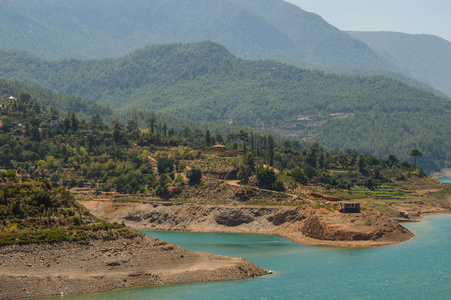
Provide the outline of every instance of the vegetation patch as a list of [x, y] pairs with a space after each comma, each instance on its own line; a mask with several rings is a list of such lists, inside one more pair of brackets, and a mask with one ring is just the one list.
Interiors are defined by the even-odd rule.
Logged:
[[76, 202], [71, 194], [61, 187], [54, 189], [49, 181], [45, 180], [22, 181], [17, 178], [14, 172], [0, 172], [0, 245], [16, 244], [69, 242], [82, 241], [92, 239], [117, 239], [122, 237], [129, 238], [143, 235], [136, 231], [126, 228], [124, 224], [112, 223], [107, 223], [98, 219]]

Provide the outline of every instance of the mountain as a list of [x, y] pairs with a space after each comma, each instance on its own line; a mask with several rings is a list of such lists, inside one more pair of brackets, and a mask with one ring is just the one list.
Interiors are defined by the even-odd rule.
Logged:
[[350, 32], [348, 33], [364, 42], [374, 50], [392, 60], [395, 61], [402, 73], [413, 78], [421, 81], [439, 90], [451, 95], [451, 42], [436, 36], [420, 34], [416, 35], [410, 34], [391, 32]]
[[150, 46], [116, 59], [49, 61], [14, 52], [0, 51], [0, 74], [6, 78], [39, 85], [44, 88], [64, 93], [75, 94], [122, 111], [133, 109], [148, 109], [198, 121], [208, 121], [223, 124], [246, 125], [258, 129], [268, 129], [295, 136], [307, 140], [320, 142], [328, 148], [351, 148], [381, 156], [393, 154], [406, 159], [411, 148], [420, 148], [425, 153], [422, 166], [428, 169], [438, 169], [449, 163], [448, 152], [451, 138], [450, 125], [451, 101], [424, 90], [413, 88], [405, 83], [380, 76], [349, 76], [328, 74], [318, 71], [306, 70], [268, 60], [251, 61], [234, 56], [224, 47], [212, 42]]
[[358, 67], [396, 70], [396, 66], [370, 49], [367, 45], [332, 26], [320, 17], [281, 0], [139, 0], [80, 0], [76, 1], [64, 0], [31, 0], [27, 1], [3, 0], [0, 4], [0, 32], [1, 48], [5, 50], [22, 50], [44, 58], [52, 59], [69, 58], [101, 58], [119, 56], [148, 45], [181, 42], [214, 41], [226, 46], [233, 53], [245, 58], [263, 58], [271, 55], [284, 54], [317, 64], [338, 67]]
[[345, 68], [322, 66], [313, 64], [302, 60], [287, 56], [282, 55], [278, 55], [269, 57], [268, 59], [288, 64], [304, 69], [314, 70], [321, 71], [328, 74], [333, 74], [351, 76], [381, 76], [393, 79], [398, 80], [409, 85], [413, 87], [422, 89], [433, 93], [441, 97], [449, 97], [448, 95], [441, 91], [421, 81], [408, 76], [398, 72], [387, 70], [366, 69], [362, 68]]

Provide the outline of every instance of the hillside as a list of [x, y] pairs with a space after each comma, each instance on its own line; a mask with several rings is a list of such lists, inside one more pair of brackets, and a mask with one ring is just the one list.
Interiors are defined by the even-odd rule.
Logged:
[[79, 95], [121, 111], [133, 109], [148, 109], [198, 121], [208, 121], [223, 124], [246, 125], [258, 129], [268, 129], [311, 141], [317, 141], [330, 148], [351, 148], [381, 156], [394, 154], [405, 160], [411, 148], [421, 148], [425, 155], [421, 163], [426, 170], [437, 170], [449, 164], [448, 147], [450, 133], [449, 124], [450, 100], [413, 87], [398, 81], [379, 76], [368, 77], [335, 75], [301, 69], [272, 61], [251, 61], [235, 57], [222, 46], [211, 42], [200, 43], [150, 46], [120, 58], [86, 61], [72, 60], [48, 61], [13, 52], [0, 52], [0, 71], [3, 77], [38, 85], [51, 90]]
[[398, 72], [387, 70], [366, 69], [360, 68], [345, 68], [322, 66], [306, 62], [306, 61], [287, 56], [280, 55], [268, 57], [268, 59], [288, 64], [304, 69], [314, 70], [321, 71], [327, 74], [331, 74], [351, 76], [381, 76], [400, 81], [409, 85], [413, 87], [425, 90], [433, 93], [441, 97], [449, 97], [448, 95], [441, 91], [421, 81], [408, 76]]
[[399, 67], [400, 71], [406, 75], [426, 83], [431, 86], [448, 94], [451, 95], [451, 87], [449, 83], [451, 82], [451, 42], [435, 36], [429, 35], [416, 35], [393, 32], [349, 32], [349, 34], [361, 40], [370, 46], [372, 49], [396, 62]]
[[50, 106], [62, 112], [67, 112], [72, 111], [77, 113], [81, 116], [88, 116], [96, 113], [101, 114], [106, 117], [110, 116], [113, 112], [110, 108], [85, 99], [81, 97], [68, 94], [62, 94], [19, 82], [0, 79], [0, 97], [4, 96], [9, 97], [13, 95], [17, 96], [22, 93], [32, 94], [35, 101], [41, 105]]
[[[0, 218], [4, 221], [0, 227], [0, 244], [18, 244], [92, 241], [96, 246], [98, 241], [120, 241], [113, 253], [138, 247], [139, 234], [126, 228], [122, 222], [137, 228], [172, 230], [247, 232], [285, 235], [299, 242], [347, 246], [379, 246], [403, 242], [414, 235], [398, 224], [396, 220], [412, 221], [425, 213], [446, 213], [450, 210], [449, 186], [426, 177], [421, 169], [392, 155], [387, 158], [379, 158], [354, 151], [326, 150], [317, 143], [305, 148], [295, 142], [276, 143], [271, 136], [264, 136], [250, 132], [239, 132], [222, 139], [207, 132], [186, 128], [180, 131], [154, 124], [148, 129], [140, 129], [134, 120], [128, 120], [126, 128], [115, 121], [109, 128], [97, 114], [88, 122], [81, 122], [72, 114], [58, 124], [49, 125], [48, 119], [30, 114], [32, 108], [41, 109], [22, 93], [16, 105], [7, 105], [2, 111], [0, 133], [0, 168], [9, 170], [0, 174]], [[100, 262], [94, 259], [99, 253], [88, 243], [86, 251], [94, 251], [94, 257], [79, 263], [82, 275], [86, 276], [102, 268], [115, 267], [108, 270], [108, 276], [114, 275], [114, 270], [126, 270], [137, 262], [126, 253], [120, 256], [128, 258], [119, 260], [102, 254]], [[38, 270], [49, 267], [53, 275], [67, 276], [71, 272], [59, 270], [58, 262], [51, 255], [41, 256], [41, 265], [35, 257], [24, 260], [25, 267], [13, 263], [21, 258], [19, 254], [15, 259], [3, 259], [0, 269], [6, 266], [18, 275], [32, 267]], [[140, 247], [148, 245], [159, 254], [175, 254], [184, 259], [178, 265], [183, 267], [188, 254], [175, 246], [160, 242], [141, 240]], [[344, 214], [341, 205], [348, 200], [357, 201], [361, 207], [361, 213]], [[97, 216], [117, 223], [106, 223], [96, 218], [78, 204], [65, 188], [69, 189]], [[207, 146], [219, 142], [226, 144], [228, 149], [219, 150]], [[52, 253], [54, 247], [39, 247], [37, 253]], [[245, 271], [237, 276], [252, 276], [257, 273]], [[149, 252], [139, 248], [140, 254]]]
[[[186, 231], [278, 234], [300, 243], [352, 247], [376, 247], [396, 244], [410, 239], [414, 234], [400, 225], [398, 221], [413, 221], [427, 213], [449, 213], [451, 208], [450, 186], [426, 177], [422, 169], [393, 155], [381, 158], [351, 150], [327, 150], [315, 142], [310, 148], [288, 140], [278, 144], [272, 137], [252, 132], [236, 132], [225, 137], [185, 125], [177, 131], [151, 115], [147, 129], [139, 128], [136, 119], [129, 119], [125, 126], [116, 121], [106, 125], [99, 114], [94, 114], [89, 121], [79, 119], [72, 111], [62, 117], [54, 107], [44, 107], [35, 102], [30, 94], [21, 91], [17, 97], [1, 96], [0, 101], [0, 298], [11, 299], [50, 295], [80, 294], [143, 286], [233, 280], [256, 277], [272, 273], [241, 259], [187, 251], [173, 244], [147, 236], [130, 228]], [[342, 211], [348, 201], [357, 202], [360, 208], [351, 212]], [[226, 149], [211, 148], [216, 143], [226, 144]]]
[[55, 188], [46, 180], [20, 180], [12, 170], [0, 174], [0, 299], [14, 299], [43, 296], [92, 293], [148, 285], [180, 284], [197, 282], [235, 280], [265, 275], [269, 272], [239, 258], [229, 258], [211, 254], [190, 252], [175, 245], [143, 234], [117, 223], [108, 223], [95, 217], [85, 208], [76, 202], [71, 194], [61, 187]]
[[4, 0], [0, 2], [0, 31], [1, 49], [10, 50], [22, 50], [44, 58], [102, 58], [122, 55], [148, 45], [181, 42], [194, 42], [210, 40], [223, 44], [235, 54], [247, 58], [260, 58], [275, 54], [283, 54], [307, 60], [314, 63], [335, 66], [396, 69], [396, 66], [371, 50], [365, 44], [332, 26], [317, 15], [306, 12], [296, 6], [280, 0], [197, 0], [181, 1], [173, 0], [163, 1], [159, 0], [107, 1], [100, 0], [82, 1], [68, 1], [35, 0], [25, 1]]

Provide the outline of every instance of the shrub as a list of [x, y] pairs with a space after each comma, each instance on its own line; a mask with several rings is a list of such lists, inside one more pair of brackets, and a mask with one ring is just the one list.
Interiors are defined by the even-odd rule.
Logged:
[[257, 171], [257, 179], [260, 187], [265, 188], [272, 189], [276, 181], [276, 175], [274, 170], [268, 167], [263, 167], [265, 168], [259, 168]]
[[202, 174], [201, 169], [194, 167], [187, 171], [186, 175], [189, 180], [189, 183], [192, 184], [196, 184], [200, 183], [202, 178]]
[[174, 169], [174, 164], [172, 159], [164, 157], [162, 157], [158, 159], [157, 166], [158, 172], [160, 175], [165, 173], [169, 173], [173, 171]]
[[295, 180], [295, 181], [299, 182], [303, 184], [306, 184], [308, 179], [304, 173], [303, 169], [299, 168], [301, 167], [297, 167], [291, 170], [291, 175]]
[[72, 220], [74, 225], [76, 226], [81, 225], [82, 221], [80, 217], [78, 216], [73, 216]]

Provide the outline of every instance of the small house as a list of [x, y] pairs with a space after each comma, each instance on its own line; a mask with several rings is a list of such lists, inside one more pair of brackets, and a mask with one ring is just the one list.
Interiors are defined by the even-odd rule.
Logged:
[[218, 144], [211, 147], [212, 148], [218, 150], [222, 150], [226, 149], [226, 146], [224, 145]]
[[356, 202], [340, 202], [340, 212], [345, 213], [360, 213], [360, 203]]

